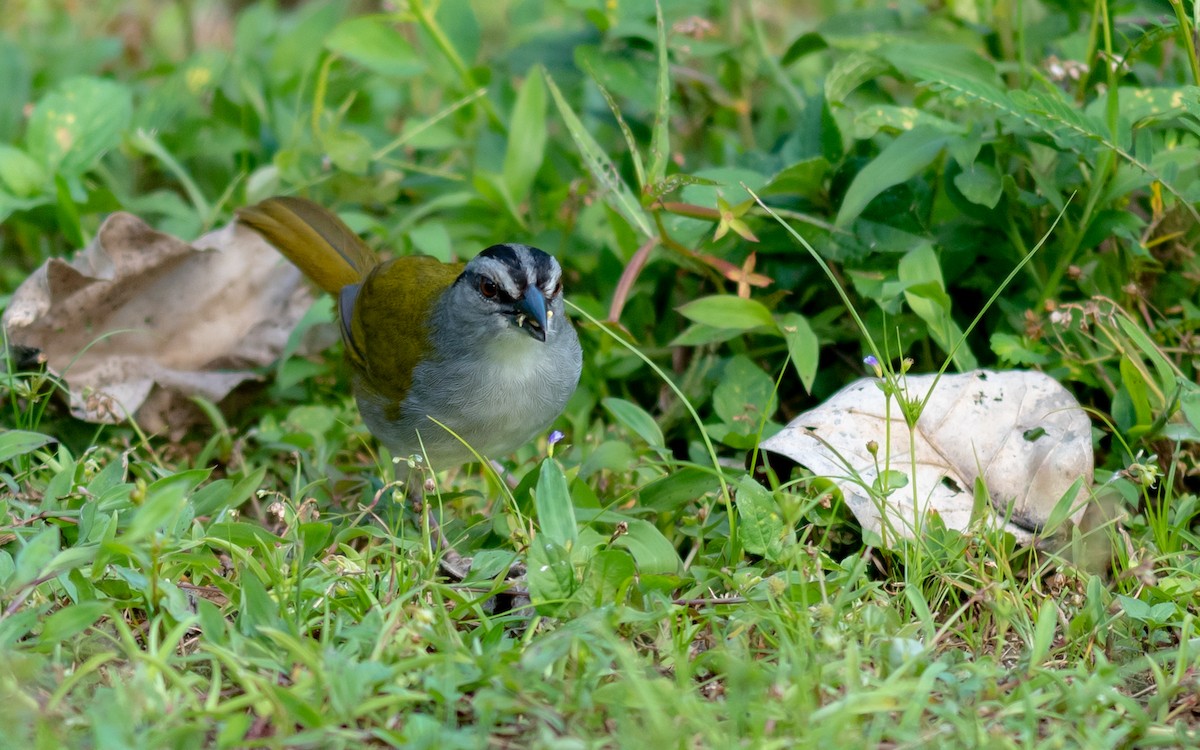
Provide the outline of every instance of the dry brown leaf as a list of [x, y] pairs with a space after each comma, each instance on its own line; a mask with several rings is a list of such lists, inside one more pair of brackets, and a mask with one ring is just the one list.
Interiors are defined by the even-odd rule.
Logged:
[[68, 383], [71, 413], [88, 422], [116, 423], [133, 415], [144, 428], [153, 431], [180, 426], [174, 421], [193, 395], [218, 402], [238, 385], [257, 376], [251, 370], [275, 361], [313, 297], [299, 272], [257, 234], [235, 223], [206, 234], [191, 245], [155, 230], [133, 215], [116, 212], [103, 223], [94, 241], [71, 260], [51, 259], [32, 274], [14, 294], [2, 319], [10, 344], [41, 350], [49, 368]]
[[[785, 429], [763, 442], [761, 448], [787, 457], [835, 483], [863, 528], [881, 535], [887, 544], [899, 537], [912, 537], [925, 513], [937, 512], [947, 527], [964, 531], [971, 523], [976, 478], [984, 480], [992, 501], [995, 520], [1025, 544], [1049, 521], [1053, 510], [1077, 480], [1083, 479], [1078, 494], [1071, 498], [1070, 518], [1078, 522], [1090, 493], [1095, 469], [1089, 418], [1073, 396], [1054, 379], [1038, 371], [980, 371], [942, 376], [916, 424], [910, 449], [910, 433], [895, 398], [889, 403], [875, 380], [867, 378], [850, 384], [821, 405], [795, 418]], [[933, 374], [903, 377], [909, 399], [923, 399], [935, 382]], [[879, 474], [898, 480], [884, 490]]]

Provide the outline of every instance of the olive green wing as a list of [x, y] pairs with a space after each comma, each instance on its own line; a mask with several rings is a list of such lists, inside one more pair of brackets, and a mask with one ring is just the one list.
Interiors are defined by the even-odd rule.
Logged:
[[[374, 393], [385, 397], [397, 410], [411, 386], [415, 367], [428, 352], [429, 320], [435, 300], [454, 282], [465, 264], [447, 264], [426, 256], [410, 256], [386, 261], [372, 270], [360, 284], [346, 287], [339, 296], [343, 335], [346, 340], [348, 354], [358, 371], [366, 376]], [[387, 417], [398, 419], [398, 413]]]

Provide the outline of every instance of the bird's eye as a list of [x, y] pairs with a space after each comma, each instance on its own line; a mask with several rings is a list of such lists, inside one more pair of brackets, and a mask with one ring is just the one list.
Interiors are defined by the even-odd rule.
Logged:
[[560, 295], [563, 289], [563, 283], [561, 279], [556, 283], [551, 294], [552, 297], [556, 297]]
[[499, 292], [499, 288], [495, 281], [485, 276], [481, 276], [479, 280], [479, 284], [478, 288], [481, 295], [487, 299], [495, 298]]

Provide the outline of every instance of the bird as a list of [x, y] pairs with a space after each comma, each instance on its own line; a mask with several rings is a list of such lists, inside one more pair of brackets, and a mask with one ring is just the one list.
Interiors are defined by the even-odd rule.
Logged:
[[445, 263], [429, 256], [405, 256], [382, 260], [333, 212], [308, 199], [279, 195], [237, 210], [238, 221], [261, 235], [317, 285], [337, 299], [337, 321], [351, 373], [351, 386], [361, 415], [369, 431], [397, 458], [418, 456], [435, 472], [476, 460], [473, 450], [486, 457], [507, 456], [548, 428], [560, 414], [576, 388], [582, 371], [582, 352], [577, 333], [564, 311], [562, 268], [554, 257], [525, 243], [492, 244], [464, 263]]

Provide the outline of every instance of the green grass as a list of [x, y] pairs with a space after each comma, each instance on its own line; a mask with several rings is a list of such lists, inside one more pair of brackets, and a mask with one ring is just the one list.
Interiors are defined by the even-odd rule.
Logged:
[[[175, 434], [149, 434], [137, 424], [93, 426], [71, 419], [55, 376], [11, 351], [0, 390], [0, 748], [313, 747], [1013, 747], [1193, 747], [1200, 743], [1198, 396], [1200, 119], [1192, 21], [1183, 3], [1043, 3], [663, 2], [645, 2], [407, 0], [381, 16], [362, 3], [92, 2], [23, 1], [0, 21], [0, 302], [37, 266], [87, 243], [107, 213], [123, 208], [186, 240], [230, 220], [234, 208], [278, 192], [304, 194], [336, 209], [375, 246], [394, 252], [468, 255], [498, 240], [525, 240], [559, 256], [585, 351], [584, 379], [558, 424], [563, 442], [537, 441], [503, 460], [504, 477], [474, 466], [439, 475], [428, 516], [404, 504], [392, 459], [378, 449], [356, 415], [338, 345], [315, 357], [287, 356], [236, 409], [198, 403], [196, 424]], [[860, 376], [868, 353], [891, 371], [1035, 367], [1062, 381], [1093, 414], [1098, 479], [1087, 521], [1032, 551], [985, 527], [953, 532], [930, 520], [921, 538], [892, 549], [872, 548], [823, 480], [761, 471], [758, 441]], [[474, 561], [466, 580], [449, 574], [460, 554]]]

